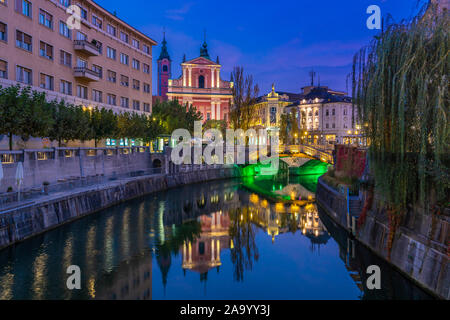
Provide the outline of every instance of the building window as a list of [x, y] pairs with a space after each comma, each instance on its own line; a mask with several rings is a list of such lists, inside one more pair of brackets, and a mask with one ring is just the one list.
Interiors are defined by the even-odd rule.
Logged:
[[104, 78], [103, 77], [103, 72], [102, 67], [97, 65], [93, 65], [92, 68], [92, 70], [96, 72], [97, 73], [98, 73], [100, 79]]
[[132, 46], [138, 49], [140, 48], [140, 43], [137, 39], [133, 39], [132, 42]]
[[116, 95], [110, 94], [108, 94], [107, 99], [108, 101], [106, 102], [110, 105], [114, 105], [115, 107], [116, 103]]
[[123, 53], [121, 53], [120, 58], [120, 62], [125, 65], [129, 65], [129, 56]]
[[0, 60], [0, 78], [7, 79], [8, 79], [7, 68], [7, 62], [3, 60]]
[[147, 54], [150, 54], [150, 47], [146, 45], [143, 45], [143, 52]]
[[207, 113], [207, 120], [211, 120], [211, 116], [210, 113]]
[[111, 35], [115, 37], [116, 37], [116, 28], [113, 26], [109, 24], [107, 26], [107, 32]]
[[25, 50], [32, 52], [32, 37], [29, 35], [17, 30], [16, 33], [16, 46]]
[[335, 109], [332, 109], [332, 116], [335, 116]]
[[108, 75], [107, 79], [109, 82], [116, 83], [116, 72], [109, 70], [108, 71]]
[[47, 12], [41, 9], [40, 8], [39, 17], [39, 23], [44, 26], [48, 28], [53, 30], [53, 16], [51, 15]]
[[121, 97], [121, 107], [125, 108], [129, 108], [129, 99], [125, 97]]
[[198, 79], [199, 85], [198, 84], [199, 88], [205, 88], [205, 79], [203, 75], [200, 75]]
[[122, 75], [121, 76], [121, 85], [125, 87], [128, 87], [129, 85], [129, 77]]
[[40, 76], [40, 88], [48, 90], [54, 90], [54, 78], [51, 76], [44, 74], [41, 73]]
[[145, 113], [146, 112], [150, 112], [150, 104], [149, 103], [144, 103], [143, 105]]
[[80, 68], [87, 68], [88, 63], [87, 62], [87, 61], [78, 57], [77, 60], [77, 67]]
[[146, 93], [150, 93], [150, 84], [146, 83], [144, 83], [143, 88], [144, 92]]
[[107, 57], [113, 60], [116, 60], [116, 50], [110, 47], [107, 47]]
[[133, 59], [132, 62], [132, 67], [137, 70], [140, 70], [140, 63], [137, 59]]
[[7, 25], [3, 23], [0, 22], [0, 40], [5, 41], [6, 43], [7, 39]]
[[88, 88], [84, 86], [78, 85], [77, 88], [77, 97], [84, 99], [88, 99]]
[[326, 129], [328, 129], [329, 128], [329, 124], [327, 123], [326, 125]]
[[17, 66], [16, 71], [16, 81], [19, 82], [30, 85], [32, 85], [32, 70], [19, 66]]
[[59, 27], [59, 31], [61, 35], [69, 39], [73, 38], [72, 37], [72, 34], [70, 29], [68, 28], [67, 24], [62, 21], [60, 21]]
[[76, 40], [83, 41], [87, 41], [87, 35], [85, 33], [78, 31], [76, 36]]
[[53, 60], [53, 46], [50, 45], [46, 43], [41, 41], [40, 44], [40, 56], [50, 60]]
[[125, 42], [127, 43], [129, 42], [129, 38], [128, 34], [124, 33], [125, 32], [120, 32], [120, 39]]
[[72, 83], [64, 80], [61, 80], [60, 83], [60, 93], [68, 95], [72, 95]]
[[163, 72], [167, 72], [168, 70], [168, 66], [167, 65], [163, 65]]
[[133, 79], [133, 89], [138, 90], [140, 90], [140, 81]]
[[144, 63], [143, 66], [143, 72], [147, 74], [150, 74], [150, 65]]
[[59, 0], [59, 3], [63, 6], [67, 8], [68, 7], [71, 5], [71, 0]]
[[344, 116], [347, 115], [347, 111], [346, 107], [343, 111], [343, 114]]
[[63, 65], [70, 67], [72, 67], [72, 55], [69, 53], [62, 50], [60, 50], [60, 63]]
[[92, 91], [92, 100], [94, 100], [96, 102], [102, 103], [103, 101], [102, 96], [102, 92], [94, 89]]
[[80, 9], [80, 17], [85, 20], [87, 20], [88, 16], [87, 10], [82, 7], [78, 4], [78, 6]]
[[136, 110], [140, 111], [140, 102], [135, 100], [133, 100], [133, 109]]
[[92, 17], [92, 24], [96, 26], [97, 28], [102, 29], [102, 20], [96, 16], [94, 14]]
[[16, 0], [16, 8], [15, 8], [17, 12], [21, 13], [26, 16], [31, 18], [32, 16], [32, 3], [26, 0]]

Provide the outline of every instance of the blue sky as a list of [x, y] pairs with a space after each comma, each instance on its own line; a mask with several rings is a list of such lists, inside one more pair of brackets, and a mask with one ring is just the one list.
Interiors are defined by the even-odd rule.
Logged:
[[[195, 0], [167, 0], [163, 1], [145, 0], [95, 0], [110, 12], [116, 11], [119, 17], [160, 43], [165, 27], [169, 50], [173, 63], [172, 78], [178, 78], [181, 72], [179, 67], [184, 53], [190, 59], [198, 56], [203, 39], [204, 29], [206, 29], [210, 55], [214, 60], [218, 55], [223, 66], [222, 78], [228, 80], [234, 66], [240, 65], [255, 78], [263, 94], [269, 91], [273, 82], [279, 91], [299, 92], [301, 87], [309, 84], [309, 71], [313, 68], [320, 76], [321, 84], [340, 90], [346, 91], [346, 75], [350, 72], [353, 55], [373, 37], [378, 31], [366, 28], [366, 21], [369, 16], [365, 11], [369, 5], [379, 5], [383, 18], [390, 14], [396, 22], [414, 16], [423, 0], [280, 0], [276, 1], [256, 0], [239, 0], [217, 1]], [[153, 91], [156, 92], [156, 60], [160, 52], [159, 44], [154, 50], [154, 58]]]

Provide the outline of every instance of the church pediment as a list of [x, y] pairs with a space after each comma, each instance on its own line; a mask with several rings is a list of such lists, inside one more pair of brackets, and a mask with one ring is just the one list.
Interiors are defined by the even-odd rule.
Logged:
[[182, 64], [188, 64], [205, 65], [220, 65], [210, 60], [203, 57], [199, 57], [194, 59], [193, 59]]

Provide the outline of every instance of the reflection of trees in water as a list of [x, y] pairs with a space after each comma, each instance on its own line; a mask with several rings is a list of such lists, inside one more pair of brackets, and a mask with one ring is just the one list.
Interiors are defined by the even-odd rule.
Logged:
[[196, 220], [192, 220], [176, 226], [171, 227], [171, 232], [165, 232], [164, 241], [160, 241], [161, 237], [155, 237], [158, 239], [155, 245], [156, 256], [166, 257], [172, 255], [177, 256], [182, 245], [186, 242], [193, 242], [199, 238], [201, 233], [201, 226], [200, 222]]
[[233, 243], [234, 247], [231, 248], [231, 259], [235, 268], [234, 275], [236, 281], [243, 281], [244, 277], [244, 270], [252, 270], [253, 260], [258, 262], [259, 255], [255, 239], [255, 233], [250, 216], [251, 214], [251, 208], [247, 207], [243, 207], [229, 211], [230, 223], [229, 234]]

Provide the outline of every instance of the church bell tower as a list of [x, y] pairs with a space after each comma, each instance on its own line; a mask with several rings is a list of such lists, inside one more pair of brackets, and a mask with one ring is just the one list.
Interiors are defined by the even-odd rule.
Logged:
[[171, 77], [171, 60], [167, 48], [167, 43], [164, 32], [164, 37], [162, 42], [162, 46], [160, 55], [157, 61], [158, 67], [158, 95], [162, 98], [163, 102], [167, 100], [168, 82]]

